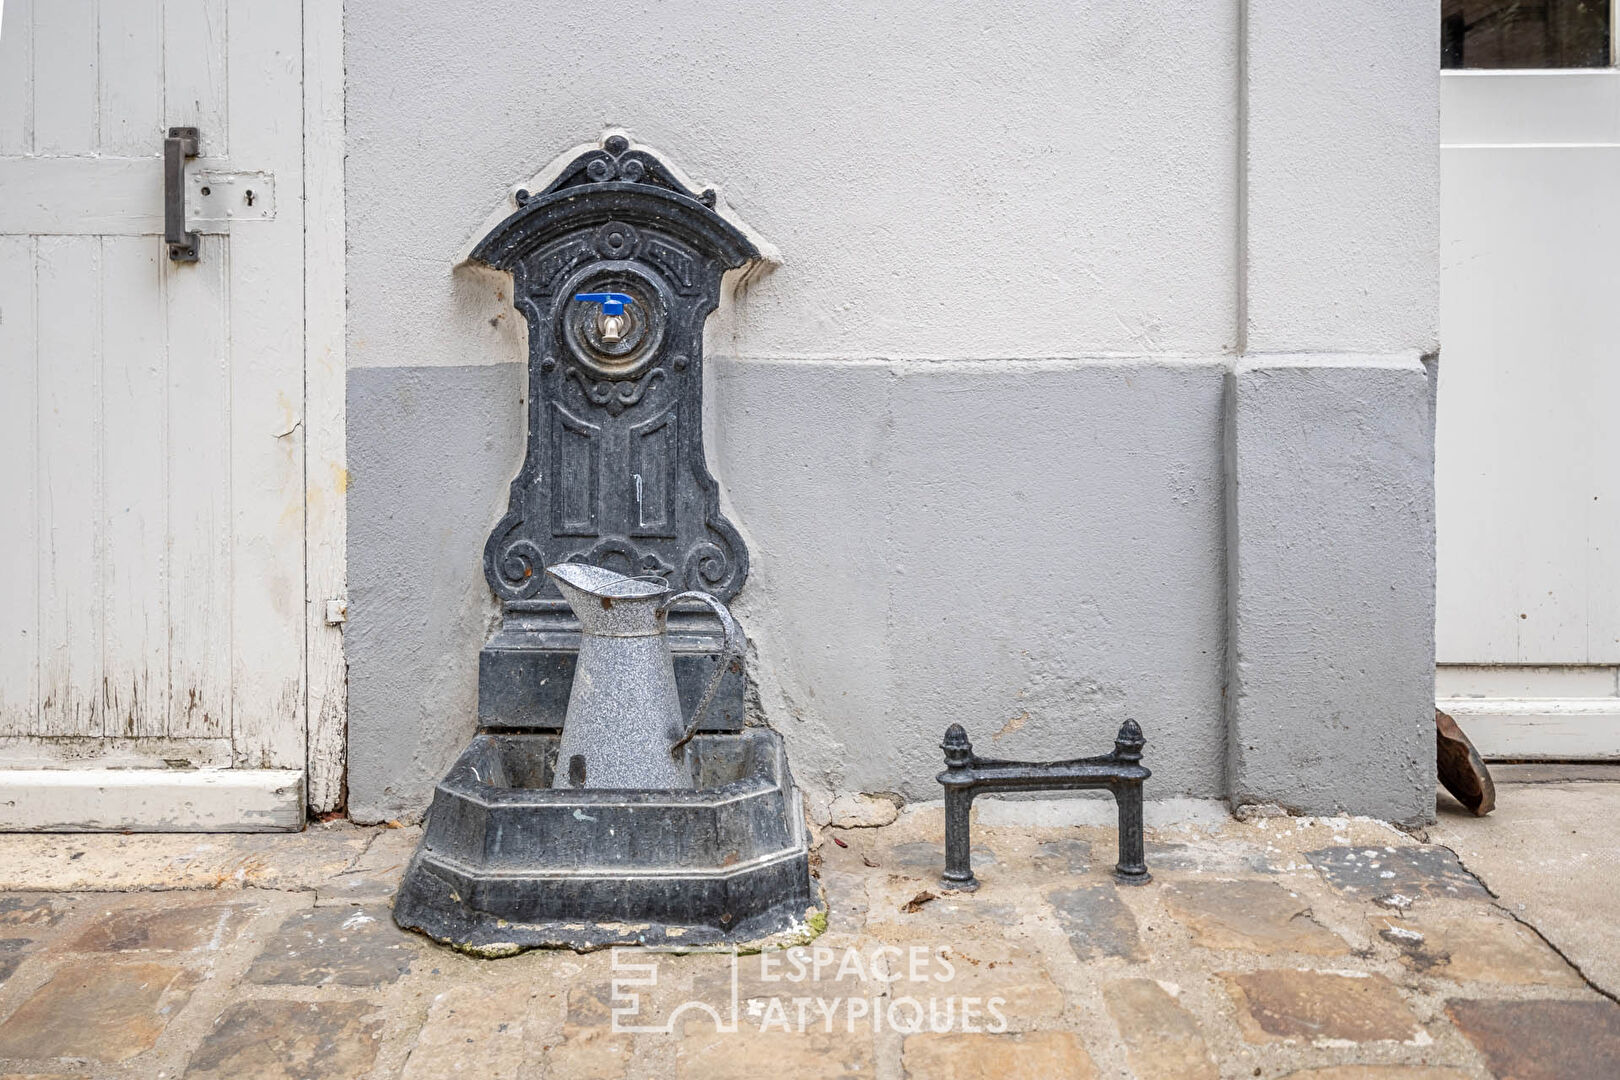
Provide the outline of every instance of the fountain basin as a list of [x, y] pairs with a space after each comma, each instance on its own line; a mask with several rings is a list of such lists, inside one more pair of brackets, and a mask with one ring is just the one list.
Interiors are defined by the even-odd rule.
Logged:
[[809, 875], [807, 837], [798, 792], [793, 788], [780, 735], [756, 728], [738, 733], [698, 735], [689, 746], [698, 787], [691, 791], [550, 788], [559, 739], [555, 733], [477, 735], [436, 788], [422, 844], [408, 868], [393, 910], [397, 924], [473, 952], [501, 953], [542, 946], [590, 948], [616, 944], [699, 944], [753, 940], [793, 930], [819, 903]]

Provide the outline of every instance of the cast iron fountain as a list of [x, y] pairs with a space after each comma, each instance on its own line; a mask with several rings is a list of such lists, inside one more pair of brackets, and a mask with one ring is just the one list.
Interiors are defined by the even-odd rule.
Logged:
[[[528, 453], [484, 553], [485, 576], [502, 605], [502, 623], [479, 657], [479, 732], [436, 789], [423, 838], [395, 901], [397, 923], [474, 952], [497, 953], [532, 947], [742, 941], [794, 930], [820, 902], [810, 880], [804, 819], [779, 735], [743, 725], [744, 637], [725, 607], [745, 583], [749, 557], [738, 532], [719, 512], [717, 487], [706, 465], [702, 429], [702, 333], [719, 301], [723, 274], [761, 258], [755, 244], [716, 210], [714, 191], [694, 192], [652, 154], [614, 136], [569, 162], [542, 191], [516, 193], [517, 208], [474, 248], [471, 259], [512, 274], [513, 301], [529, 328]], [[616, 663], [662, 663], [649, 686], [620, 684], [604, 697], [601, 681], [617, 672]], [[578, 609], [589, 613], [584, 651]], [[624, 706], [636, 694], [647, 708]]]

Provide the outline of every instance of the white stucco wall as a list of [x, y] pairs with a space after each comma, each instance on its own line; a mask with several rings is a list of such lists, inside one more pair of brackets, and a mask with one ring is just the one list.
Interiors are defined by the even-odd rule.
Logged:
[[1248, 0], [1245, 6], [1243, 101], [1243, 350], [1253, 353], [1329, 352], [1366, 353], [1430, 352], [1438, 347], [1439, 14], [1436, 2], [1291, 3], [1286, 0]]
[[[1226, 794], [1229, 738], [1244, 724], [1294, 721], [1268, 704], [1235, 714], [1227, 700], [1232, 495], [1224, 491], [1225, 384], [1240, 350], [1415, 355], [1434, 346], [1432, 158], [1434, 11], [1394, 0], [1303, 9], [1275, 0], [1156, 7], [1129, 0], [955, 12], [924, 4], [661, 4], [632, 14], [587, 6], [547, 11], [453, 0], [347, 4], [349, 248], [351, 810], [364, 819], [414, 813], [473, 727], [477, 659], [494, 607], [482, 582], [478, 551], [520, 460], [524, 327], [499, 284], [450, 266], [503, 195], [567, 148], [618, 127], [710, 185], [783, 259], [710, 320], [707, 359], [710, 462], [755, 563], [737, 607], [754, 638], [761, 718], [785, 732], [795, 773], [811, 791], [866, 790], [935, 797], [939, 734], [956, 721], [998, 757], [1100, 753], [1126, 715], [1146, 728], [1155, 797]], [[1325, 775], [1288, 799], [1411, 816], [1410, 776], [1346, 795]], [[1352, 683], [1335, 689], [1350, 711], [1363, 699], [1407, 747], [1412, 693]], [[1287, 701], [1312, 674], [1291, 670], [1264, 685]], [[1304, 505], [1276, 508], [1307, 530], [1335, 520]], [[1388, 636], [1376, 617], [1346, 632]], [[1402, 623], [1414, 649], [1429, 631]], [[1433, 550], [1408, 553], [1421, 571]]]
[[[950, 5], [663, 3], [629, 13], [590, 5], [495, 5], [467, 0], [382, 3], [349, 1], [347, 39], [351, 276], [352, 365], [481, 364], [521, 360], [521, 335], [501, 301], [445, 286], [450, 261], [509, 186], [529, 177], [559, 153], [614, 126], [659, 149], [696, 179], [718, 186], [739, 215], [783, 252], [784, 266], [739, 305], [722, 349], [749, 356], [892, 357], [1068, 356], [1098, 352], [1219, 352], [1235, 347], [1237, 14], [1234, 4], [1144, 5], [1134, 0], [953, 10]], [[1039, 296], [1038, 312], [1008, 303], [1007, 293]], [[391, 277], [388, 289], [365, 286], [382, 265]]]

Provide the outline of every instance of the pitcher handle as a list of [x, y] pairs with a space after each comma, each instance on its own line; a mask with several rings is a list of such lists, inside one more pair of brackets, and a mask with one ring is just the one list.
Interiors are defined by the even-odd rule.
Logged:
[[662, 606], [661, 611], [667, 613], [674, 605], [684, 600], [694, 600], [702, 602], [712, 610], [721, 624], [724, 634], [724, 642], [720, 662], [703, 695], [694, 710], [684, 734], [671, 748], [671, 757], [679, 759], [683, 748], [696, 734], [697, 727], [715, 698], [731, 661], [744, 655], [744, 640], [739, 626], [724, 603], [714, 596], [703, 591], [688, 591], [671, 596]]

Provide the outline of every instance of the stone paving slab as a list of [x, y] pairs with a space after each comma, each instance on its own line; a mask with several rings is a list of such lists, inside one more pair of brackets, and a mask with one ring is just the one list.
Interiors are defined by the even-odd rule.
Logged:
[[1325, 956], [1344, 955], [1350, 950], [1345, 941], [1313, 920], [1310, 903], [1278, 883], [1262, 880], [1171, 881], [1159, 891], [1170, 912], [1193, 932], [1195, 943], [1206, 948], [1257, 952], [1268, 955], [1290, 952]]
[[675, 1052], [675, 1076], [681, 1080], [750, 1080], [775, 1075], [813, 1080], [835, 1080], [876, 1076], [876, 1057], [871, 1026], [861, 1023], [828, 1031], [813, 1023], [804, 1030], [781, 1030], [773, 1024], [766, 1026], [745, 1025], [735, 1032], [720, 1031], [706, 1022], [694, 1021], [683, 1026]]
[[59, 923], [73, 907], [74, 900], [70, 897], [45, 893], [24, 893], [0, 896], [0, 927], [8, 931], [14, 928], [35, 929], [53, 927]]
[[1553, 785], [1518, 785], [1500, 798], [1498, 808], [1486, 818], [1474, 818], [1442, 794], [1437, 824], [1428, 831], [1433, 840], [1453, 848], [1472, 871], [1501, 896], [1511, 912], [1533, 924], [1538, 932], [1606, 993], [1620, 998], [1620, 846], [1616, 842], [1616, 821], [1620, 816], [1620, 783], [1569, 783]]
[[0, 985], [9, 980], [26, 958], [38, 948], [42, 942], [56, 935], [56, 928], [77, 904], [75, 898], [56, 894], [23, 893], [0, 896]]
[[1146, 978], [1127, 978], [1111, 981], [1103, 987], [1103, 995], [1126, 1049], [1131, 1064], [1139, 1080], [1219, 1080], [1219, 1070], [1201, 1033], [1199, 1023], [1159, 981]]
[[320, 907], [290, 915], [268, 942], [244, 977], [247, 982], [263, 985], [377, 987], [394, 982], [410, 970], [411, 963], [422, 946], [420, 939], [396, 928], [385, 905]]
[[355, 1080], [368, 1074], [377, 1052], [382, 1020], [373, 1006], [357, 1002], [305, 1002], [260, 999], [236, 1002], [219, 1017], [192, 1057], [184, 1075], [189, 1080], [303, 1080], [314, 1076], [329, 1080]]
[[477, 985], [453, 987], [435, 997], [405, 1065], [403, 1080], [434, 1080], [459, 1074], [486, 1080], [519, 1080], [525, 1062], [525, 1033], [535, 989], [521, 984], [490, 987]]
[[[0, 893], [0, 1079], [9, 1073], [126, 1080], [134, 1077], [501, 1078], [922, 1077], [1106, 1077], [1130, 1080], [1461, 1080], [1610, 1075], [1619, 1010], [1544, 940], [1509, 888], [1493, 898], [1447, 850], [1371, 821], [1273, 818], [1150, 829], [1151, 885], [1131, 888], [1112, 882], [1113, 830], [1095, 825], [974, 828], [982, 887], [970, 895], [940, 889], [942, 813], [927, 806], [908, 808], [887, 826], [820, 830], [814, 856], [831, 904], [827, 933], [798, 949], [736, 957], [716, 952], [538, 952], [497, 960], [474, 960], [393, 927], [386, 904], [419, 831], [325, 826], [302, 837], [55, 837], [69, 857], [47, 879], [87, 890]], [[37, 847], [35, 838], [0, 838], [0, 878]], [[1620, 814], [1620, 784], [1582, 786], [1608, 795], [1610, 814]]]
[[1531, 928], [1505, 915], [1474, 914], [1465, 916], [1424, 914], [1406, 920], [1381, 914], [1370, 920], [1382, 936], [1402, 949], [1402, 961], [1415, 972], [1442, 976], [1456, 982], [1479, 982], [1577, 988], [1586, 986], [1583, 977]]
[[0, 938], [0, 983], [9, 978], [14, 972], [35, 943], [31, 938]]
[[1250, 1042], [1301, 1041], [1318, 1044], [1417, 1041], [1421, 1033], [1419, 1023], [1393, 983], [1380, 974], [1355, 971], [1341, 973], [1304, 970], [1264, 970], [1245, 973], [1227, 973], [1222, 976], [1234, 1000], [1244, 1037]]
[[1110, 957], [1128, 960], [1144, 960], [1146, 956], [1134, 914], [1120, 897], [1120, 888], [1111, 882], [1104, 881], [1068, 888], [1058, 888], [1046, 893], [1046, 899], [1053, 909], [1075, 955], [1082, 961]]
[[1321, 873], [1325, 881], [1340, 894], [1355, 898], [1375, 899], [1381, 897], [1474, 899], [1489, 897], [1489, 893], [1473, 874], [1464, 869], [1452, 851], [1440, 846], [1396, 847], [1387, 844], [1381, 847], [1340, 846], [1307, 852], [1307, 858]]
[[[615, 999], [611, 983], [603, 982], [590, 985], [572, 987], [567, 992], [566, 1015], [559, 1038], [553, 1040], [547, 1049], [547, 1062], [554, 1075], [587, 1078], [616, 1078], [625, 1076], [631, 1064], [634, 1047], [634, 1036], [615, 1031], [612, 1016]], [[665, 1009], [657, 1019], [671, 1019]]]
[[961, 1033], [919, 1033], [905, 1037], [902, 1060], [905, 1076], [914, 1080], [1049, 1080], [1056, 1077], [1091, 1080], [1097, 1076], [1096, 1068], [1082, 1045], [1070, 1031], [1051, 1031], [1015, 1034]]
[[80, 959], [63, 965], [0, 1024], [0, 1058], [54, 1059], [81, 1058], [107, 1063], [123, 1062], [152, 1048], [172, 1017], [184, 1006], [196, 981], [194, 973], [178, 965], [151, 962], [113, 963]]
[[174, 953], [201, 950], [218, 951], [229, 947], [248, 921], [264, 909], [263, 901], [220, 900], [216, 894], [202, 894], [202, 900], [192, 898], [198, 894], [185, 894], [186, 898], [176, 902], [174, 898], [139, 898], [132, 904], [111, 904], [101, 895], [85, 903], [94, 921], [64, 945], [67, 950], [91, 953]]
[[1488, 1069], [1504, 1080], [1562, 1080], [1579, 1077], [1601, 1078], [1620, 1077], [1620, 1006], [1611, 1001], [1572, 1001], [1550, 1000], [1507, 1001], [1453, 1000], [1447, 1004], [1447, 1013], [1484, 1055]]

